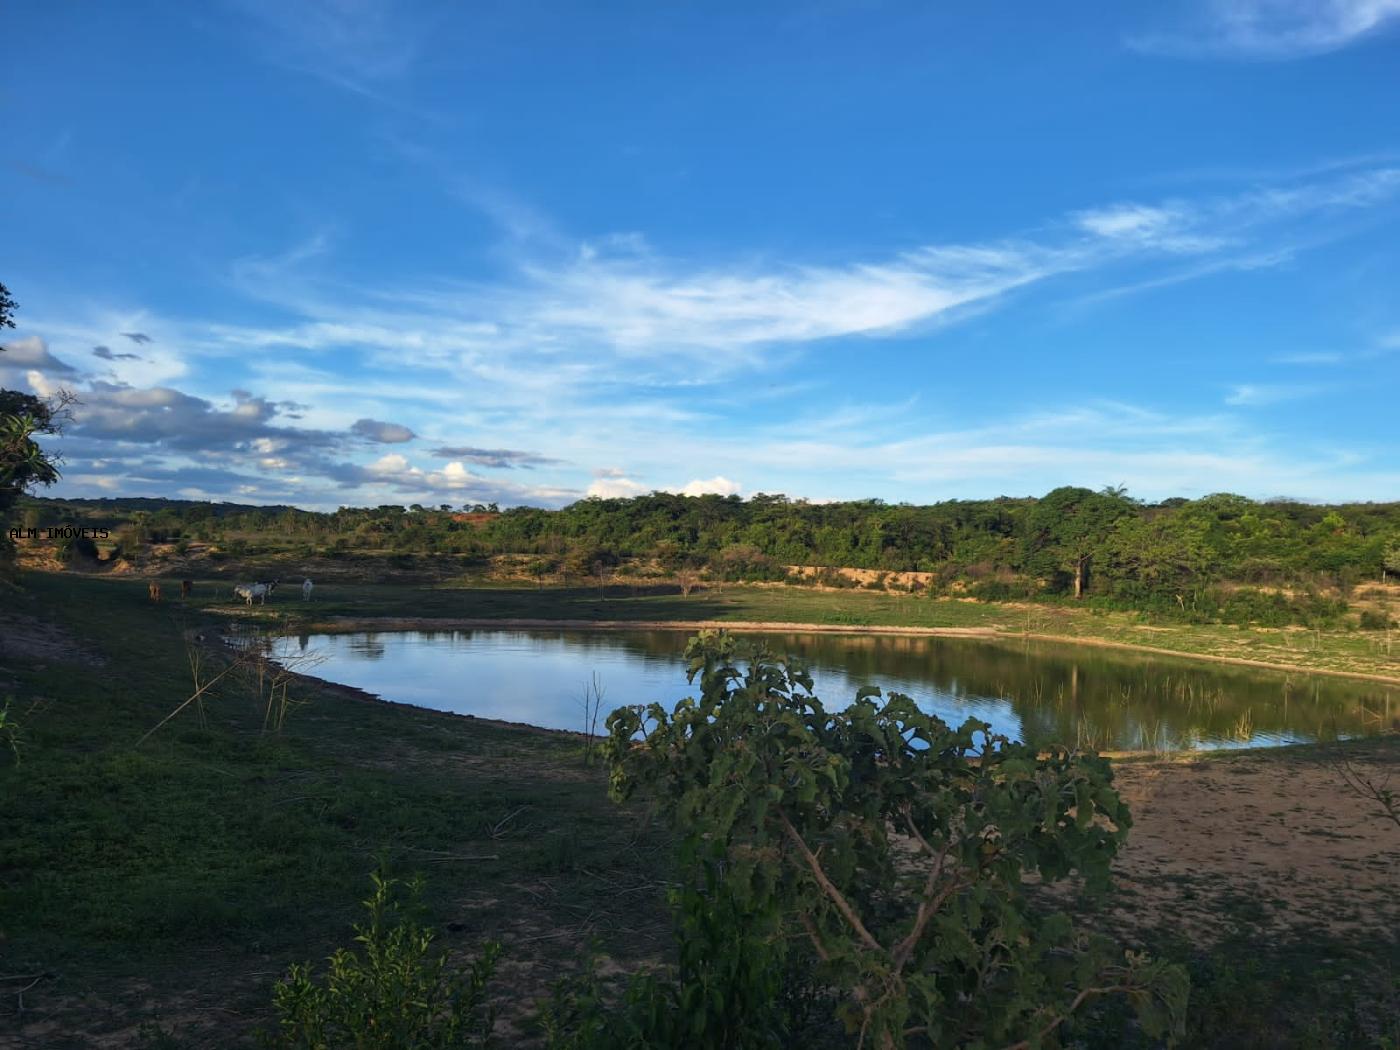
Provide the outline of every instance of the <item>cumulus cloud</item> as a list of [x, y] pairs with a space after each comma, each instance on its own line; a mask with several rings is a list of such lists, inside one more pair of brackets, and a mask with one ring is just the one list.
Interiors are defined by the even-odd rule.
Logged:
[[709, 494], [730, 495], [740, 494], [743, 485], [718, 475], [712, 478], [691, 480], [679, 490], [681, 495], [690, 496], [697, 496]]
[[392, 453], [383, 456], [368, 465], [366, 469], [372, 474], [399, 477], [415, 473], [422, 474], [415, 468], [411, 467], [407, 459], [402, 454]]
[[129, 332], [121, 332], [120, 334], [130, 340], [140, 345], [148, 344], [154, 342], [153, 338], [144, 332], [135, 331]]
[[142, 388], [94, 379], [80, 395], [80, 403], [74, 409], [73, 435], [82, 438], [133, 443], [186, 451], [243, 450], [254, 451], [254, 443], [263, 438], [282, 449], [327, 447], [336, 443], [333, 435], [324, 431], [280, 426], [272, 422], [279, 412], [275, 403], [244, 391], [235, 391], [233, 407], [217, 407], [213, 402], [164, 386]]
[[367, 486], [372, 491], [377, 488], [410, 496], [416, 502], [435, 502], [443, 497], [478, 502], [531, 503], [537, 505], [558, 506], [579, 498], [579, 491], [560, 486], [525, 486], [497, 481], [474, 474], [460, 461], [449, 462], [440, 470], [426, 471], [414, 465], [402, 454], [389, 453], [364, 466], [346, 463], [320, 465], [319, 471], [346, 488]]
[[49, 351], [45, 340], [37, 336], [30, 336], [15, 340], [5, 345], [0, 356], [0, 370], [8, 369], [19, 370], [36, 370], [46, 374], [69, 376], [78, 374], [78, 370], [72, 366], [53, 356]]
[[412, 440], [417, 436], [410, 428], [397, 424], [362, 417], [351, 426], [350, 431], [357, 436], [376, 443], [404, 443]]
[[605, 498], [629, 498], [650, 493], [651, 488], [624, 476], [596, 477], [587, 488], [586, 493], [587, 497]]
[[[614, 468], [606, 468], [595, 472], [595, 479], [588, 487], [586, 494], [591, 497], [606, 498], [628, 498], [649, 494], [655, 488], [640, 483]], [[673, 492], [687, 496], [697, 496], [709, 494], [732, 495], [741, 493], [742, 485], [718, 475], [709, 479], [694, 479], [679, 488], [664, 488], [659, 491]]]
[[458, 460], [483, 466], [501, 469], [522, 468], [529, 469], [539, 465], [553, 464], [560, 461], [532, 452], [508, 449], [490, 449], [467, 446], [441, 446], [431, 451], [431, 455], [441, 458]]

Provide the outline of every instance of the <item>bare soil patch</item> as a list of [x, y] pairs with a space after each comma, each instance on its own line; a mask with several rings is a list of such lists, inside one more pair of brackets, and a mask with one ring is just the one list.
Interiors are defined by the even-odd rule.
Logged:
[[1400, 862], [1400, 829], [1375, 806], [1350, 793], [1330, 759], [1344, 753], [1355, 769], [1377, 780], [1400, 782], [1400, 737], [1326, 748], [1287, 748], [1233, 756], [1119, 763], [1115, 777], [1135, 819], [1129, 840], [1115, 867], [1120, 890], [1111, 921], [1127, 929], [1175, 926], [1200, 945], [1218, 942], [1246, 912], [1259, 933], [1280, 933], [1320, 927], [1337, 936], [1392, 938], [1400, 912], [1394, 877]]
[[105, 661], [102, 656], [80, 642], [64, 628], [51, 622], [42, 621], [35, 617], [13, 612], [0, 612], [0, 668], [7, 666], [30, 666], [57, 662], [90, 667], [101, 666]]

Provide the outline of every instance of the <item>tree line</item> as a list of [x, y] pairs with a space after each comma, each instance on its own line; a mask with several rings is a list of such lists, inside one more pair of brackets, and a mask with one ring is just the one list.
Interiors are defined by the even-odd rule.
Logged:
[[1277, 590], [1349, 593], [1358, 584], [1400, 574], [1400, 503], [1315, 504], [1295, 501], [1257, 501], [1229, 493], [1152, 503], [1134, 499], [1123, 490], [1060, 487], [1039, 498], [956, 500], [919, 506], [870, 500], [815, 504], [778, 495], [692, 497], [660, 492], [627, 499], [585, 499], [562, 509], [384, 505], [322, 513], [286, 507], [264, 508], [183, 501], [119, 500], [26, 501], [30, 518], [75, 517], [120, 528], [119, 543], [211, 541], [239, 555], [290, 549], [302, 555], [351, 556], [357, 550], [484, 557], [503, 554], [528, 556], [532, 572], [580, 576], [624, 564], [666, 574], [687, 570], [730, 581], [784, 580], [791, 565], [927, 574], [912, 586], [935, 591], [952, 589], [995, 600], [1061, 596], [1183, 613], [1228, 602], [1222, 584]]

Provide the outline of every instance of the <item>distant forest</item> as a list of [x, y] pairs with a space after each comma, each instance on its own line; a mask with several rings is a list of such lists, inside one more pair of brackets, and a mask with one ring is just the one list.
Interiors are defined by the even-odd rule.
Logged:
[[[524, 555], [528, 574], [581, 577], [621, 568], [640, 574], [698, 573], [713, 581], [791, 581], [789, 565], [930, 574], [923, 579], [893, 578], [878, 585], [941, 593], [949, 590], [991, 600], [1071, 599], [1213, 619], [1296, 622], [1327, 616], [1332, 605], [1362, 583], [1400, 574], [1400, 503], [1315, 504], [1286, 501], [1259, 502], [1230, 493], [1144, 504], [1120, 490], [1065, 487], [1041, 497], [944, 502], [923, 506], [868, 501], [812, 503], [776, 495], [691, 497], [662, 493], [628, 499], [586, 499], [559, 510], [470, 506], [343, 508], [335, 512], [149, 499], [75, 500], [27, 499], [22, 510], [26, 522], [47, 525], [81, 521], [113, 527], [120, 557], [150, 543], [210, 543], [233, 556], [279, 553], [336, 558], [374, 551], [408, 555]], [[805, 581], [855, 586], [846, 575], [818, 573]]]

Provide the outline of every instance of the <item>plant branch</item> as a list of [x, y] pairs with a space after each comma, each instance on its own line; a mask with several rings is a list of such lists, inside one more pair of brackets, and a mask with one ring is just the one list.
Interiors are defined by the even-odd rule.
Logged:
[[238, 663], [232, 663], [220, 673], [200, 687], [188, 698], [142, 736], [137, 742], [138, 747], [156, 731], [173, 718], [182, 710], [198, 699], [216, 683], [236, 668]]
[[893, 959], [896, 972], [900, 972], [907, 963], [923, 934], [929, 920], [936, 914], [951, 895], [963, 887], [962, 881], [955, 879], [934, 897], [934, 889], [943, 872], [948, 853], [951, 847], [951, 840], [945, 842], [941, 850], [935, 851], [919, 830], [913, 819], [911, 809], [906, 805], [904, 812], [905, 821], [909, 829], [921, 846], [936, 861], [928, 874], [914, 924], [909, 933], [895, 948]]
[[779, 808], [778, 815], [786, 834], [803, 857], [819, 885], [851, 925], [861, 941], [870, 949], [882, 953], [884, 949], [868, 930], [845, 897], [829, 879], [816, 856], [807, 845], [784, 812]]
[[1033, 1039], [1026, 1039], [1005, 1046], [1001, 1050], [1030, 1050], [1035, 1046], [1039, 1046], [1045, 1037], [1068, 1018], [1089, 998], [1102, 995], [1131, 992], [1137, 990], [1131, 985], [1111, 985], [1113, 986], [1094, 987], [1081, 990], [1066, 1010], [1040, 1029]]

